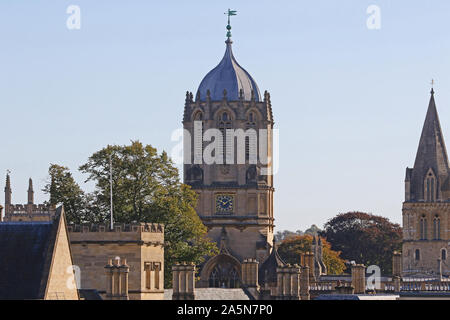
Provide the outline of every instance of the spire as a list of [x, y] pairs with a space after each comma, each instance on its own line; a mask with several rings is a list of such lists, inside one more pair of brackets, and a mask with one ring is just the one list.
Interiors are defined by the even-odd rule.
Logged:
[[[437, 179], [437, 185], [441, 187], [447, 178], [449, 171], [448, 158], [437, 110], [434, 97], [434, 88], [432, 88], [429, 104], [420, 140], [411, 179], [411, 200], [424, 200], [424, 185], [425, 175], [429, 172], [430, 168]], [[438, 186], [436, 200], [437, 199], [441, 199], [440, 191]]]
[[11, 186], [10, 177], [9, 173], [10, 173], [8, 169], [6, 177], [6, 185], [4, 190], [5, 192], [5, 212], [7, 209], [7, 205], [11, 205], [11, 197], [12, 193]]
[[34, 204], [34, 196], [33, 183], [31, 178], [29, 179], [28, 196], [28, 204]]

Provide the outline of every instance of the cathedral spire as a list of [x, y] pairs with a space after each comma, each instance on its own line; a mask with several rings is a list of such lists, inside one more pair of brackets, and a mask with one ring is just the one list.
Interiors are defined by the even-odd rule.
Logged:
[[411, 200], [426, 200], [424, 181], [426, 175], [434, 176], [437, 180], [435, 191], [435, 195], [431, 199], [441, 199], [439, 187], [443, 185], [449, 174], [449, 169], [447, 153], [441, 128], [434, 96], [434, 88], [431, 88], [431, 95], [425, 120], [419, 144], [411, 179]]

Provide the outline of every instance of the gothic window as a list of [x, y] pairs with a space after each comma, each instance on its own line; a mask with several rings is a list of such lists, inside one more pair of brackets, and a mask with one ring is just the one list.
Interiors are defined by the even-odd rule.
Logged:
[[223, 162], [224, 164], [226, 163], [226, 159], [231, 157], [232, 151], [231, 149], [232, 145], [226, 138], [226, 130], [232, 128], [232, 120], [228, 112], [224, 111], [221, 115], [220, 114], [218, 126], [221, 133], [222, 137], [221, 141], [219, 141], [219, 147], [222, 151]]
[[415, 260], [419, 261], [420, 259], [420, 251], [421, 250], [417, 249], [415, 251]]
[[[250, 137], [247, 135], [245, 138], [245, 151], [246, 161], [250, 161], [250, 155], [254, 156], [255, 154], [256, 156], [256, 141], [250, 141]], [[252, 129], [255, 130], [257, 129], [256, 116], [253, 112], [250, 112], [247, 117], [246, 128], [246, 130]]]
[[442, 248], [444, 249], [441, 249], [441, 260], [444, 261], [446, 260], [447, 254], [447, 253], [446, 249]]
[[239, 281], [239, 277], [236, 271], [237, 270], [233, 268], [230, 272], [229, 277], [229, 288], [239, 288], [240, 283]]
[[231, 263], [226, 261], [222, 261], [215, 266], [209, 277], [209, 286], [217, 288], [240, 288], [240, 281], [239, 274], [237, 270], [235, 265]]
[[219, 288], [218, 287], [220, 286], [219, 275], [219, 271], [217, 267], [215, 267], [210, 276], [209, 281], [209, 287]]
[[426, 201], [430, 202], [434, 202], [436, 199], [436, 178], [434, 174], [432, 169], [430, 168], [426, 176], [424, 183], [424, 196]]
[[440, 240], [440, 219], [438, 215], [436, 215], [433, 221], [433, 236], [434, 240]]
[[424, 214], [420, 219], [420, 240], [426, 240], [427, 238], [427, 220]]
[[193, 136], [194, 142], [194, 163], [202, 163], [204, 147], [205, 147], [203, 139], [204, 132], [204, 128], [203, 113], [199, 111], [194, 116], [194, 138]]

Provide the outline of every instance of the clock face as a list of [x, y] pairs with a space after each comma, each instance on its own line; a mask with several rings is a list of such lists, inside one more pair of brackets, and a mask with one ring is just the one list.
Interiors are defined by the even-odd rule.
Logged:
[[234, 200], [234, 196], [232, 195], [217, 195], [216, 200], [216, 211], [219, 213], [229, 213], [233, 212]]

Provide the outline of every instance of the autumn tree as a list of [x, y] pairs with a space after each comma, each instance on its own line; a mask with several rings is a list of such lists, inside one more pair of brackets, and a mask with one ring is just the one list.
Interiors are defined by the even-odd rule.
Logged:
[[[286, 263], [295, 264], [300, 264], [301, 255], [307, 252], [312, 252], [313, 235], [305, 234], [305, 235], [293, 236], [282, 241], [278, 248], [278, 252], [280, 256]], [[340, 252], [333, 251], [330, 244], [326, 240], [322, 238], [323, 250], [322, 254], [324, 263], [327, 268], [327, 274], [342, 274], [345, 269], [345, 262], [340, 256]]]
[[372, 265], [376, 265], [380, 267], [383, 273], [388, 274], [392, 273], [392, 260], [393, 252], [401, 249], [402, 231], [400, 225], [392, 223], [386, 218], [362, 212], [350, 212], [340, 214], [330, 220], [325, 224], [324, 229], [319, 235], [326, 238], [331, 244], [332, 249], [341, 252], [341, 256], [346, 259], [358, 263], [362, 263], [367, 266]]

